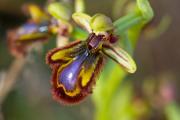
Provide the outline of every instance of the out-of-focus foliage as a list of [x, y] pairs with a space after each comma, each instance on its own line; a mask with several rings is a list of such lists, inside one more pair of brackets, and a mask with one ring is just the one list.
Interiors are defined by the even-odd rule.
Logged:
[[[2, 106], [0, 111], [2, 114], [5, 120], [33, 120], [50, 120], [48, 119], [55, 120], [59, 119], [66, 120], [90, 120], [94, 119], [99, 120], [146, 120], [150, 119], [157, 120], [180, 120], [180, 109], [178, 99], [179, 95], [178, 91], [179, 89], [178, 76], [175, 78], [167, 77], [166, 73], [162, 75], [162, 72], [157, 66], [165, 61], [165, 60], [161, 54], [156, 54], [150, 50], [149, 46], [144, 46], [141, 41], [138, 41], [141, 35], [147, 39], [158, 39], [160, 35], [165, 35], [162, 33], [166, 32], [170, 24], [170, 21], [175, 22], [174, 18], [166, 17], [158, 17], [159, 24], [154, 25], [154, 22], [147, 24], [154, 14], [148, 2], [152, 2], [154, 6], [158, 8], [158, 11], [163, 12], [165, 8], [157, 6], [160, 2], [151, 0], [139, 0], [135, 1], [129, 0], [113, 0], [106, 0], [102, 2], [102, 0], [87, 0], [85, 2], [90, 13], [102, 11], [106, 9], [105, 13], [109, 14], [113, 11], [113, 17], [115, 21], [114, 24], [117, 27], [116, 32], [120, 36], [120, 40], [118, 41], [118, 45], [127, 50], [130, 54], [134, 55], [135, 48], [139, 48], [141, 54], [145, 53], [148, 55], [141, 57], [146, 60], [145, 64], [137, 62], [138, 64], [138, 73], [134, 76], [127, 75], [124, 71], [111, 60], [106, 61], [106, 63], [101, 75], [96, 84], [92, 97], [92, 102], [88, 99], [76, 106], [63, 106], [53, 101], [50, 92], [50, 72], [45, 63], [44, 58], [47, 51], [55, 46], [54, 38], [43, 47], [42, 53], [38, 53], [34, 51], [28, 56], [29, 62], [24, 68], [22, 73], [18, 78], [19, 80], [14, 87], [13, 91], [8, 96]], [[0, 37], [0, 74], [8, 69], [10, 63], [13, 59], [9, 54], [7, 49], [4, 35], [6, 26], [0, 20], [0, 32], [3, 32]], [[72, 36], [83, 39], [87, 38], [87, 33], [77, 27], [76, 30], [72, 31]], [[172, 41], [177, 37], [170, 35], [172, 39], [166, 43], [167, 45], [163, 51], [167, 51], [168, 58], [175, 59], [171, 57], [175, 54], [168, 54], [171, 48], [171, 44], [180, 43]], [[84, 11], [83, 3], [82, 0], [77, 0], [81, 7], [76, 7], [74, 11]], [[148, 44], [155, 44], [159, 45], [158, 48], [162, 47], [164, 41], [148, 41]], [[153, 71], [153, 75], [147, 70], [152, 68], [150, 67], [156, 67]], [[167, 9], [173, 9], [177, 12], [177, 5], [176, 7], [166, 8]], [[162, 49], [157, 49], [154, 52], [161, 53]], [[178, 67], [179, 63], [174, 62], [169, 65], [174, 64]], [[170, 6], [166, 0], [161, 2]], [[155, 18], [159, 13], [155, 11]], [[157, 57], [161, 58], [159, 62], [157, 62]], [[2, 0], [0, 4], [6, 3]], [[17, 0], [17, 5], [21, 0]], [[137, 60], [140, 55], [136, 55]], [[4, 7], [0, 7], [1, 8], [4, 12]], [[71, 0], [62, 0], [66, 2]], [[14, 21], [10, 20], [10, 22], [16, 22], [16, 20]], [[13, 13], [18, 14], [15, 10]], [[155, 49], [155, 47], [151, 47], [151, 49]], [[153, 62], [154, 64], [147, 65]], [[158, 77], [161, 75], [165, 77]], [[104, 7], [105, 3], [107, 7]], [[110, 7], [111, 4], [114, 7]], [[148, 25], [145, 28], [144, 25]], [[180, 52], [172, 51], [176, 53]]]

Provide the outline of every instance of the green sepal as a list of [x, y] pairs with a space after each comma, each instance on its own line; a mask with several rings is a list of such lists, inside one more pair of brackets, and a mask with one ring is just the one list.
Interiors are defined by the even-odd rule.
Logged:
[[72, 17], [75, 22], [79, 25], [85, 29], [90, 33], [92, 32], [90, 25], [90, 23], [91, 17], [88, 15], [84, 13], [78, 12], [77, 12], [73, 14]]
[[113, 24], [112, 20], [108, 17], [103, 14], [95, 14], [92, 18], [90, 22], [91, 29], [92, 29], [94, 33], [103, 32], [104, 32], [108, 31], [113, 30], [114, 27]]

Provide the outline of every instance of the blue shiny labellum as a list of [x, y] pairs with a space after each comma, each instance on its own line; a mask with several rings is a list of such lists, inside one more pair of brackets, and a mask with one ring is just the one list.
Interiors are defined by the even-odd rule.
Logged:
[[59, 81], [62, 85], [63, 83], [63, 85], [67, 91], [71, 91], [74, 90], [77, 80], [78, 75], [80, 70], [83, 63], [87, 57], [88, 56], [88, 52], [86, 50], [85, 52], [77, 57], [76, 58], [76, 59], [61, 71], [59, 77]]
[[24, 35], [23, 34], [31, 33], [37, 30], [38, 28], [38, 26], [36, 24], [32, 23], [27, 23], [26, 25], [25, 23], [19, 31], [19, 35], [20, 34]]
[[49, 23], [47, 22], [42, 22], [39, 26], [39, 31], [42, 32], [47, 32], [48, 31], [48, 27]]

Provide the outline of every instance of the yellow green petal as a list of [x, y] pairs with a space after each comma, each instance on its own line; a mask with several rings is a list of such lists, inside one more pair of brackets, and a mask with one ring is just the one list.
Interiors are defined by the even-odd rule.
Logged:
[[132, 58], [127, 52], [120, 48], [114, 48], [108, 45], [107, 46], [103, 46], [103, 53], [108, 56], [108, 57], [112, 59], [123, 67], [126, 71], [130, 73], [134, 73], [135, 72], [137, 68], [136, 69], [136, 65], [133, 59]]

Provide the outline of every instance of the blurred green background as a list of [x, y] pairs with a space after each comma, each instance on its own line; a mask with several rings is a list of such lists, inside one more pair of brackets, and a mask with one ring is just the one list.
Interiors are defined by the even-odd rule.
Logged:
[[[180, 16], [178, 12], [180, 11], [180, 0], [149, 0], [155, 12], [155, 17], [142, 32], [138, 41], [134, 54], [138, 69], [136, 73], [127, 77], [118, 84], [118, 89], [112, 97], [113, 100], [108, 111], [103, 112], [106, 117], [105, 113], [110, 114], [110, 120], [180, 120], [180, 80], [179, 82], [180, 76], [179, 72], [180, 70], [180, 35], [179, 37]], [[93, 101], [91, 96], [81, 103], [74, 106], [64, 106], [56, 102], [52, 99], [50, 89], [51, 89], [50, 82], [50, 69], [45, 63], [44, 56], [45, 58], [45, 51], [43, 54], [33, 53], [29, 56], [28, 62], [24, 67], [22, 73], [18, 76], [18, 80], [13, 88], [0, 107], [0, 120], [89, 120], [98, 119], [98, 111], [96, 107], [98, 103], [94, 102], [97, 98], [95, 93]], [[24, 3], [33, 2], [42, 5], [46, 3], [42, 0], [0, 0], [0, 75], [8, 70], [14, 58], [10, 54], [8, 50], [6, 38], [6, 30], [21, 24], [26, 21], [26, 18], [21, 11], [21, 7]], [[115, 0], [86, 0], [86, 9], [88, 14], [103, 13], [113, 18], [113, 19], [117, 18], [116, 13], [113, 12], [115, 5]], [[114, 76], [119, 76], [112, 71], [106, 65], [104, 72]], [[46, 50], [53, 47], [49, 45], [45, 45]], [[113, 64], [112, 61], [108, 61], [109, 66]], [[160, 30], [156, 29], [161, 24]], [[104, 98], [98, 98], [103, 101]], [[99, 83], [95, 86], [98, 88]], [[156, 32], [153, 31], [155, 27]], [[100, 116], [98, 120], [102, 119]]]

